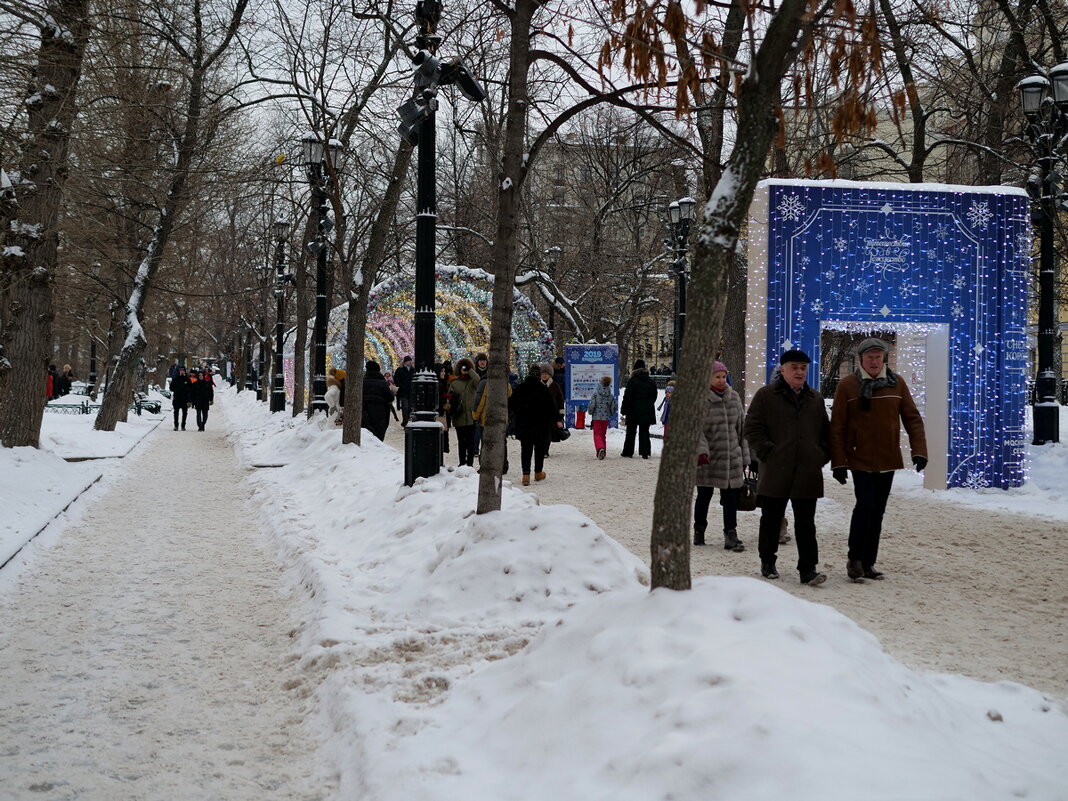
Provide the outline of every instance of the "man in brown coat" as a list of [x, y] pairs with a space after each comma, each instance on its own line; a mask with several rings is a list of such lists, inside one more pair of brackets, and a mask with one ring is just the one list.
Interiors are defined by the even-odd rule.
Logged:
[[855, 582], [863, 582], [863, 578], [882, 579], [883, 573], [875, 569], [882, 523], [895, 471], [904, 468], [900, 447], [900, 428], [903, 423], [909, 438], [912, 461], [917, 471], [922, 471], [928, 462], [923, 422], [905, 380], [887, 367], [888, 345], [879, 338], [867, 338], [856, 347], [861, 366], [855, 373], [842, 379], [837, 387], [832, 409], [831, 430], [832, 474], [839, 483], [846, 484], [847, 469], [852, 471], [856, 504], [852, 514], [848, 544], [847, 576]]
[[801, 582], [815, 587], [826, 580], [826, 575], [818, 571], [818, 546], [816, 537], [815, 514], [817, 499], [823, 496], [823, 466], [830, 458], [827, 412], [822, 397], [807, 384], [807, 374], [811, 359], [802, 350], [787, 350], [780, 358], [780, 374], [755, 394], [746, 417], [744, 431], [750, 450], [759, 461], [758, 501], [762, 510], [758, 541], [762, 577], [777, 580], [776, 559], [781, 525], [788, 500], [793, 509], [798, 557], [797, 567]]

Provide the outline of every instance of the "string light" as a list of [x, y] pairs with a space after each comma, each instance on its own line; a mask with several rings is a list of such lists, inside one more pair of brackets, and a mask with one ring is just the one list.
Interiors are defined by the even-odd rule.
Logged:
[[[489, 350], [493, 286], [493, 276], [484, 270], [457, 266], [438, 266], [436, 270], [436, 336], [435, 351], [440, 358], [453, 361]], [[364, 356], [379, 363], [386, 370], [400, 365], [402, 357], [414, 353], [414, 276], [403, 272], [371, 288], [368, 297], [368, 310]], [[529, 298], [517, 289], [513, 293], [512, 350], [511, 366], [515, 370], [529, 362], [550, 360], [555, 350], [553, 340], [546, 324]], [[327, 368], [346, 369], [345, 342], [347, 333], [348, 305], [343, 304], [331, 310], [327, 328]], [[293, 352], [291, 343], [284, 357], [287, 392], [291, 394], [293, 385]]]
[[781, 351], [799, 346], [813, 358], [812, 382], [818, 389], [821, 331], [825, 328], [861, 332], [894, 331], [909, 343], [900, 356], [904, 363], [923, 364], [928, 334], [947, 325], [949, 354], [947, 486], [1018, 487], [1024, 480], [1027, 273], [1032, 255], [1027, 193], [1013, 187], [972, 187], [914, 184], [864, 184], [846, 181], [767, 181], [760, 184], [750, 214], [747, 350], [748, 395], [768, 379]]

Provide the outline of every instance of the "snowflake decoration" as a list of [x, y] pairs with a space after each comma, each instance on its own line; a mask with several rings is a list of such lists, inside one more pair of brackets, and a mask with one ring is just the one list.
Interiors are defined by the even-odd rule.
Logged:
[[957, 275], [953, 280], [953, 284], [954, 288], [959, 290], [964, 288], [966, 282], [966, 278], [962, 275]]
[[802, 266], [806, 266], [810, 264], [811, 260], [808, 256], [803, 256], [800, 261], [800, 262]]
[[778, 210], [781, 217], [785, 220], [796, 221], [800, 219], [804, 209], [804, 205], [796, 195], [790, 195], [783, 198], [780, 202]]
[[951, 309], [952, 318], [957, 319], [963, 316], [964, 310], [962, 306], [958, 303], [954, 303]]
[[966, 488], [975, 489], [980, 489], [989, 487], [989, 482], [984, 472], [978, 471], [970, 471], [966, 479], [962, 482], [961, 486]]
[[916, 289], [906, 282], [902, 282], [899, 287], [899, 294], [902, 299], [906, 299], [917, 293]]
[[856, 291], [861, 298], [868, 292], [871, 287], [869, 283], [862, 279], [855, 284]]
[[1029, 254], [1031, 250], [1033, 241], [1031, 232], [1029, 231], [1018, 233], [1016, 240], [1016, 246], [1018, 250], [1023, 251]]
[[824, 307], [822, 300], [816, 299], [811, 305], [812, 311], [816, 314], [820, 314]]
[[973, 201], [967, 213], [967, 217], [971, 226], [980, 230], [985, 230], [993, 217], [993, 213], [990, 211], [988, 203], [982, 203], [978, 201]]
[[846, 252], [848, 245], [846, 238], [836, 238], [834, 241], [834, 247], [840, 252]]
[[833, 269], [829, 269], [824, 272], [824, 277], [829, 281], [835, 279], [835, 273]]
[[947, 237], [949, 233], [948, 227], [943, 223], [939, 223], [935, 229], [935, 234], [938, 239], [944, 241]]

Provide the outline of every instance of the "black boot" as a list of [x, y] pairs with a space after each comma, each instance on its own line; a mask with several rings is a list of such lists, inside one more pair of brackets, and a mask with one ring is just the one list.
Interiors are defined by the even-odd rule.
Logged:
[[744, 545], [738, 538], [735, 529], [731, 529], [724, 532], [724, 549], [736, 552], [742, 552], [746, 549]]
[[776, 564], [773, 560], [772, 562], [762, 562], [761, 567], [761, 574], [764, 578], [773, 580], [779, 578], [776, 568]]
[[864, 583], [865, 570], [863, 564], [860, 560], [847, 560], [847, 576], [855, 583]]
[[705, 522], [694, 522], [694, 539], [693, 541], [695, 546], [704, 546], [705, 544], [704, 534], [707, 527], [707, 521]]

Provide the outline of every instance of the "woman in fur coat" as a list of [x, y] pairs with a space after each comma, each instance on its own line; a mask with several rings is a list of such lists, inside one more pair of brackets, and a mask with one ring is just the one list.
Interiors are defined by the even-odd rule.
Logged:
[[707, 513], [715, 489], [719, 488], [723, 517], [724, 549], [736, 552], [744, 551], [744, 546], [737, 536], [737, 494], [744, 482], [744, 471], [750, 460], [749, 448], [744, 435], [744, 409], [740, 396], [727, 382], [728, 368], [718, 360], [714, 365], [704, 424], [698, 444], [697, 493], [694, 509], [694, 545], [705, 545], [704, 535], [708, 524]]

